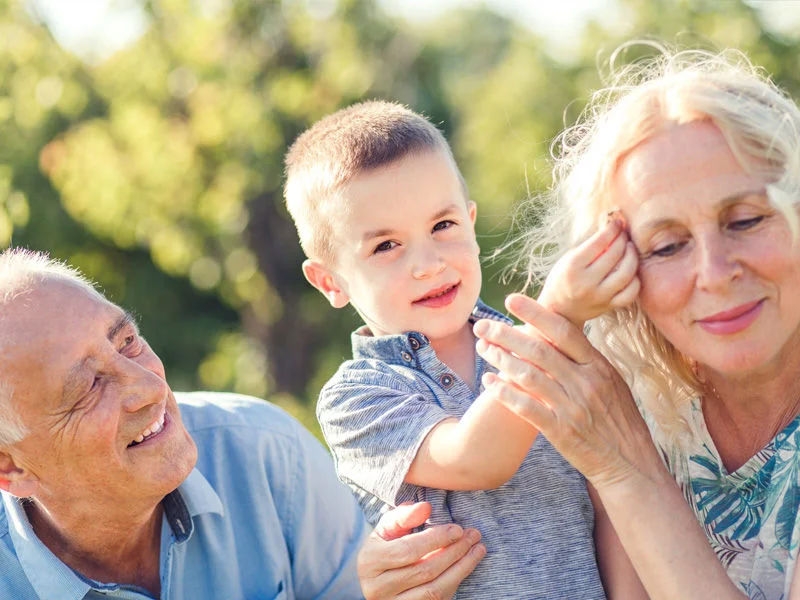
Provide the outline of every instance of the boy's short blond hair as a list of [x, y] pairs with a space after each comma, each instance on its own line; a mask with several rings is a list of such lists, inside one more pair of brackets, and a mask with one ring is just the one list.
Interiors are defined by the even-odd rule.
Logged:
[[339, 192], [355, 177], [365, 172], [390, 164], [411, 154], [429, 151], [442, 151], [449, 157], [457, 174], [461, 178], [448, 143], [439, 129], [423, 116], [398, 103], [377, 100], [358, 103], [324, 117], [299, 136], [288, 150], [285, 161], [286, 177], [284, 192], [287, 208], [295, 224], [303, 251], [308, 258], [325, 261], [334, 260], [331, 224], [341, 206], [334, 202]]

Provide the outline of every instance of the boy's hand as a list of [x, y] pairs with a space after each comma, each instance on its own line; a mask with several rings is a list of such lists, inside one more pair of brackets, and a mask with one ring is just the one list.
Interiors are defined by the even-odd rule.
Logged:
[[585, 241], [569, 251], [557, 262], [548, 276], [538, 300], [539, 304], [565, 317], [581, 328], [586, 321], [611, 309], [625, 306], [633, 302], [638, 294], [640, 285], [637, 275], [638, 254], [626, 231], [621, 217], [612, 217], [607, 224]]

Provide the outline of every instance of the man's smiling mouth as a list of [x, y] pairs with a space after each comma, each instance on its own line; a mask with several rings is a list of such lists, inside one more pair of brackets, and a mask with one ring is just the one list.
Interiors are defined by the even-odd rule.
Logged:
[[156, 420], [145, 428], [128, 446], [129, 447], [137, 445], [161, 432], [164, 426], [166, 416], [166, 412], [162, 412], [161, 416]]

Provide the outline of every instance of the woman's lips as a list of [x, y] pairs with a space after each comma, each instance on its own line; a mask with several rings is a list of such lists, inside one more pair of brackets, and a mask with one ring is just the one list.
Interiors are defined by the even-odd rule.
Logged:
[[744, 304], [729, 310], [723, 311], [697, 321], [702, 328], [710, 333], [724, 335], [737, 333], [747, 328], [759, 315], [763, 306], [763, 300], [760, 300]]

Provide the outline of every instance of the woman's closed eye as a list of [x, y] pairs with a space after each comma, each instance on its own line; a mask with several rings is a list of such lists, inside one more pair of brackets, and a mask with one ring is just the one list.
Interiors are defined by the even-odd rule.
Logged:
[[727, 227], [735, 231], [742, 231], [750, 229], [756, 226], [764, 221], [765, 217], [766, 216], [761, 215], [753, 217], [744, 219], [740, 219], [732, 221], [728, 223]]
[[674, 255], [682, 249], [686, 245], [686, 241], [677, 241], [675, 242], [665, 243], [643, 254], [640, 258], [642, 260], [652, 257], [669, 257]]

